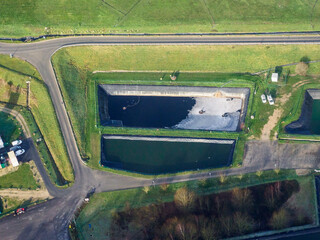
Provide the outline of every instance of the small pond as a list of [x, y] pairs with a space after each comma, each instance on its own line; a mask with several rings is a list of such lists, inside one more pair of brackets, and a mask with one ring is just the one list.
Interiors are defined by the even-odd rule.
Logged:
[[117, 169], [145, 174], [159, 174], [174, 173], [183, 171], [213, 168], [219, 168], [231, 165], [235, 141], [233, 140], [199, 139], [183, 138], [144, 137], [116, 136], [103, 135], [102, 142], [101, 164], [104, 166]]

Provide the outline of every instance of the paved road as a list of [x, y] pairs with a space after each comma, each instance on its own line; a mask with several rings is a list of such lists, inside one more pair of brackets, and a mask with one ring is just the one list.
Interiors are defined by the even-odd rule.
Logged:
[[[12, 54], [17, 57], [26, 60], [35, 66], [41, 75], [48, 87], [67, 148], [69, 156], [71, 160], [75, 175], [75, 182], [72, 187], [65, 189], [58, 189], [51, 184], [40, 159], [34, 156], [36, 163], [49, 191], [55, 198], [46, 203], [31, 207], [27, 213], [18, 217], [14, 217], [10, 216], [0, 220], [0, 235], [2, 240], [21, 239], [27, 240], [30, 239], [59, 239], [63, 240], [68, 239], [67, 224], [72, 217], [75, 210], [79, 205], [83, 198], [92, 187], [95, 187], [97, 192], [130, 188], [152, 184], [152, 180], [139, 179], [90, 169], [82, 163], [63, 100], [51, 63], [51, 57], [54, 52], [63, 47], [78, 45], [164, 45], [224, 45], [229, 44], [233, 45], [266, 44], [320, 44], [320, 36], [279, 36], [239, 37], [199, 37], [189, 36], [187, 37], [78, 37], [62, 38], [33, 43], [23, 44], [18, 44], [0, 43], [0, 54]], [[156, 180], [157, 185], [163, 182], [175, 182], [208, 177], [214, 177], [221, 174], [230, 175], [241, 174], [258, 170], [273, 169], [273, 164], [263, 161], [251, 166], [250, 164], [238, 169], [230, 169], [222, 171], [214, 172], [210, 175], [205, 173], [171, 177]]]

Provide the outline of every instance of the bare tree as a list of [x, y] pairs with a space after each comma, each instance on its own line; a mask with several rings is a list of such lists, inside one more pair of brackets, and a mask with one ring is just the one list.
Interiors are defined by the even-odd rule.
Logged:
[[269, 224], [271, 228], [276, 230], [285, 228], [289, 227], [290, 224], [289, 219], [289, 215], [288, 211], [284, 208], [281, 208], [280, 210], [273, 213], [271, 219], [270, 218]]
[[185, 188], [181, 188], [177, 190], [174, 196], [174, 202], [176, 206], [180, 209], [184, 211], [193, 210], [195, 204], [196, 196], [194, 192], [192, 192]]
[[240, 212], [236, 212], [233, 217], [233, 219], [237, 234], [240, 235], [242, 235], [253, 231], [254, 227], [255, 226], [254, 221], [251, 217], [246, 214]]
[[247, 211], [251, 209], [254, 203], [252, 193], [248, 188], [242, 189], [236, 188], [232, 190], [232, 195], [231, 202], [234, 208], [240, 211]]

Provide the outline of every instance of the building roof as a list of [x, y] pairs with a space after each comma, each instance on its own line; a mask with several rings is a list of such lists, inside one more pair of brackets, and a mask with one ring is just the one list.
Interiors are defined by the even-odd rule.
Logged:
[[278, 73], [272, 73], [272, 77], [271, 78], [272, 82], [277, 82], [278, 80]]
[[15, 167], [19, 166], [19, 163], [14, 152], [15, 151], [10, 151], [9, 153], [8, 151], [8, 156], [11, 163], [13, 167]]

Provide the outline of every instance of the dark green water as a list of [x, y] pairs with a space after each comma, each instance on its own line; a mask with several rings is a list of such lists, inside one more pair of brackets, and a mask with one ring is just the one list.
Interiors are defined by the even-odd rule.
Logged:
[[311, 133], [316, 134], [320, 134], [320, 100], [315, 100], [314, 99], [312, 108], [311, 123]]
[[118, 169], [146, 174], [151, 174], [174, 173], [183, 171], [192, 170], [223, 167], [231, 165], [234, 144], [203, 143], [201, 142], [179, 142], [157, 141], [136, 140], [116, 139], [108, 139], [102, 138], [102, 157], [101, 164], [105, 166]]

